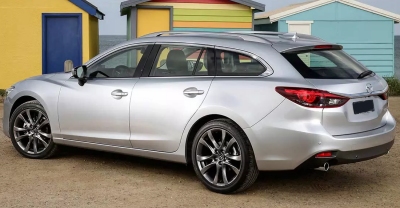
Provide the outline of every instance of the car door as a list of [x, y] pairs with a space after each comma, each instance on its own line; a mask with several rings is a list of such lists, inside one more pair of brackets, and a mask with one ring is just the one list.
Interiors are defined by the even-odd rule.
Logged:
[[74, 78], [70, 78], [61, 89], [60, 93], [58, 106], [59, 120], [62, 138], [80, 141], [124, 147], [131, 147], [130, 139], [129, 114], [130, 102], [132, 94], [132, 89], [137, 82], [153, 45], [138, 45], [118, 50], [107, 55], [88, 67], [88, 81], [82, 86], [78, 85], [78, 80]]
[[145, 71], [133, 90], [132, 95], [130, 117], [131, 141], [133, 148], [148, 150], [167, 152], [173, 152], [178, 149], [182, 134], [186, 126], [190, 119], [195, 113], [205, 98], [215, 74], [214, 65], [214, 50], [212, 46], [192, 45], [160, 44], [156, 44], [154, 48], [150, 59], [155, 61], [146, 63]]

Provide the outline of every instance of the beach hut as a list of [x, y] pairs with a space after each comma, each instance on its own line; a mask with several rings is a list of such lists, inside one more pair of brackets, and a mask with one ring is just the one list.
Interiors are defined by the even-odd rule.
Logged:
[[127, 15], [127, 35], [128, 39], [136, 38], [150, 33], [162, 31], [211, 31], [213, 32], [235, 30], [235, 31], [244, 30], [253, 30], [253, 13], [263, 11], [265, 7], [263, 4], [250, 0], [189, 0], [130, 0], [121, 3], [121, 15]]
[[66, 60], [71, 60], [75, 66], [80, 65], [99, 53], [99, 39], [98, 20], [103, 19], [104, 15], [96, 7], [85, 0], [1, 0], [0, 8], [0, 89], [5, 89], [16, 82], [29, 77], [37, 75], [64, 71], [64, 64]]
[[330, 42], [337, 43], [343, 45], [346, 52], [350, 54], [370, 69], [382, 76], [394, 76], [394, 24], [400, 22], [400, 15], [395, 14], [354, 0], [317, 0], [292, 5], [272, 11], [255, 14], [255, 30], [260, 31], [295, 32], [313, 35]]

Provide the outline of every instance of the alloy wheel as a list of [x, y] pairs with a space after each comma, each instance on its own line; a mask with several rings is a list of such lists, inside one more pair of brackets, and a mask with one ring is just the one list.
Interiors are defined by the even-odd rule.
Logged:
[[199, 169], [204, 178], [210, 183], [217, 186], [226, 186], [232, 183], [236, 179], [240, 172], [242, 165], [242, 156], [240, 148], [236, 140], [229, 132], [224, 129], [220, 128], [214, 128], [207, 131], [202, 135], [197, 144], [196, 151], [196, 162]]
[[15, 140], [19, 147], [26, 153], [34, 155], [39, 154], [45, 151], [49, 146], [52, 140], [51, 128], [50, 127], [49, 120], [44, 113], [39, 110], [33, 109], [27, 109], [19, 113], [14, 122], [13, 131]]

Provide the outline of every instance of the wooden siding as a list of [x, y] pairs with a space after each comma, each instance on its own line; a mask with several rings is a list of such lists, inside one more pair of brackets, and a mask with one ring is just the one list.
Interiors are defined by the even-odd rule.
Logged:
[[163, 0], [156, 0], [141, 4], [140, 6], [173, 6], [173, 31], [210, 31], [216, 32], [238, 30], [252, 30], [252, 21], [253, 23], [252, 12], [253, 12], [251, 8], [234, 2], [229, 0]]
[[184, 31], [201, 32], [216, 32], [233, 31], [249, 31], [253, 29], [247, 29], [229, 28], [173, 28], [173, 31]]
[[[140, 37], [147, 34], [155, 32], [164, 31], [168, 31], [170, 28], [170, 9], [144, 9], [141, 8], [137, 9], [137, 26], [137, 37]], [[150, 17], [152, 18], [147, 18]]]
[[251, 23], [247, 23], [229, 22], [186, 22], [174, 21], [174, 22], [173, 26], [176, 27], [184, 28], [185, 27], [204, 28], [250, 28], [252, 27]]
[[211, 9], [174, 9], [174, 14], [178, 16], [210, 16], [217, 17], [221, 16], [230, 17], [252, 17], [252, 15], [251, 10], [231, 10]]
[[159, 2], [147, 2], [139, 5], [161, 6], [173, 6], [176, 10], [177, 8], [184, 9], [197, 9], [224, 10], [224, 9], [229, 10], [250, 10], [250, 8], [246, 6], [238, 4], [209, 4], [189, 3], [177, 3]]

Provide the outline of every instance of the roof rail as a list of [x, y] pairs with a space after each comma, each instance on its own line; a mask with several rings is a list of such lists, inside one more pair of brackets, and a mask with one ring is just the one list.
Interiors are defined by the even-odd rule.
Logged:
[[255, 36], [251, 33], [242, 33], [236, 32], [238, 33], [230, 32], [196, 32], [198, 31], [190, 32], [192, 31], [182, 32], [165, 31], [163, 32], [157, 32], [142, 36], [142, 38], [151, 37], [158, 37], [168, 35], [198, 35], [203, 36], [201, 35], [208, 36], [228, 36], [238, 38], [247, 41], [258, 42], [267, 43], [271, 43], [271, 42], [263, 38]]

